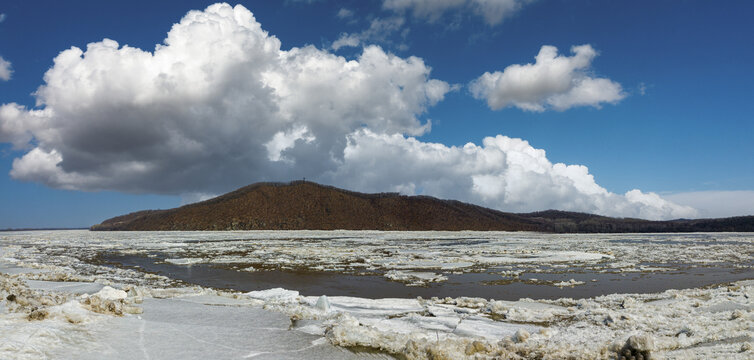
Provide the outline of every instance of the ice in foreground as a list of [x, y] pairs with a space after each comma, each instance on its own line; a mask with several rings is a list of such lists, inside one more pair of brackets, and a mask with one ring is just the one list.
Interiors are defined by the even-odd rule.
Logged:
[[[328, 297], [328, 306], [322, 306], [322, 297], [304, 297], [282, 289], [250, 294], [222, 292], [198, 288], [154, 289], [126, 286], [121, 290], [92, 283], [25, 281], [22, 274], [0, 276], [4, 303], [0, 317], [0, 357], [9, 359], [68, 358], [92, 359], [105, 357], [118, 359], [169, 358], [199, 359], [204, 358], [380, 358], [395, 355], [411, 359], [446, 358], [615, 358], [631, 336], [642, 341], [638, 349], [662, 358], [751, 358], [754, 282], [746, 281], [710, 289], [673, 290], [658, 294], [606, 296], [587, 300], [523, 301], [511, 302], [471, 298], [439, 299], [368, 299], [345, 297]], [[351, 352], [347, 348], [372, 349], [377, 353]]]
[[[65, 242], [52, 236], [42, 240], [32, 237], [19, 239], [4, 237], [0, 251], [0, 353], [2, 359], [79, 358], [88, 359], [247, 358], [258, 359], [313, 358], [332, 359], [401, 357], [411, 359], [447, 358], [451, 359], [540, 358], [611, 359], [624, 355], [676, 359], [700, 358], [751, 359], [754, 328], [754, 280], [745, 280], [718, 286], [643, 294], [615, 294], [586, 299], [529, 300], [507, 301], [480, 298], [376, 299], [336, 296], [301, 296], [297, 290], [278, 288], [248, 292], [224, 291], [177, 284], [169, 278], [132, 269], [106, 267], [84, 253], [85, 244]], [[129, 252], [128, 242], [99, 243], [90, 248], [113, 248]], [[412, 274], [397, 267], [395, 274]], [[139, 246], [132, 244], [131, 249], [140, 251]]]

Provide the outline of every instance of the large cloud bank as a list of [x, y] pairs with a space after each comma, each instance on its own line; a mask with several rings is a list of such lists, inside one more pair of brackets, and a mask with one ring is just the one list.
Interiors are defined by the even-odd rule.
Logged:
[[12, 103], [0, 106], [0, 140], [27, 152], [14, 161], [10, 176], [20, 180], [39, 182], [55, 188], [175, 194], [219, 193], [256, 181], [307, 178], [363, 191], [399, 191], [409, 194], [418, 193], [469, 201], [504, 210], [525, 211], [553, 208], [648, 218], [693, 217], [695, 210], [668, 202], [656, 195], [633, 190], [624, 195], [614, 194], [597, 185], [585, 166], [549, 163], [543, 150], [533, 148], [526, 141], [499, 136], [486, 138], [481, 146], [468, 144], [462, 148], [423, 142], [414, 137], [430, 130], [430, 122], [419, 119], [428, 107], [442, 100], [451, 87], [445, 82], [430, 78], [430, 69], [419, 57], [399, 58], [371, 45], [354, 61], [311, 47], [282, 50], [278, 39], [264, 31], [246, 7], [215, 4], [202, 11], [191, 11], [169, 31], [164, 43], [149, 52], [105, 40], [89, 44], [85, 51], [74, 47], [59, 53], [36, 94], [38, 105], [34, 110]]
[[590, 45], [572, 46], [572, 56], [558, 55], [558, 49], [552, 46], [542, 46], [534, 64], [510, 65], [501, 72], [485, 73], [470, 84], [470, 89], [474, 97], [486, 100], [489, 107], [494, 110], [511, 106], [530, 111], [543, 111], [549, 108], [564, 110], [577, 106], [589, 106], [598, 107], [603, 103], [616, 103], [625, 97], [621, 85], [606, 78], [596, 78], [589, 76], [588, 71], [597, 53]]
[[356, 188], [371, 191], [381, 191], [386, 188], [405, 193], [427, 193], [444, 198], [461, 199], [494, 208], [520, 212], [545, 209], [555, 209], [579, 211], [615, 216], [655, 219], [690, 217], [696, 214], [694, 209], [673, 204], [652, 193], [643, 193], [638, 190], [629, 191], [623, 196], [611, 193], [597, 184], [585, 166], [578, 165], [552, 164], [547, 158], [544, 150], [534, 148], [526, 141], [501, 135], [485, 138], [481, 146], [469, 143], [462, 147], [449, 147], [442, 144], [422, 142], [416, 139], [398, 134], [380, 134], [367, 130], [360, 130], [349, 135], [344, 164], [333, 173], [326, 174], [329, 180], [347, 179], [348, 184]]

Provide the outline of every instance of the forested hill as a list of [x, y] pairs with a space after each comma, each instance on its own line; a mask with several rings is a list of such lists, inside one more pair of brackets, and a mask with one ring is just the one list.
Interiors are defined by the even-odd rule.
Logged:
[[334, 230], [475, 230], [565, 232], [698, 232], [732, 231], [754, 232], [754, 216], [713, 219], [659, 221], [612, 218], [588, 214], [550, 210], [542, 212], [519, 214], [502, 212], [453, 200], [443, 200], [426, 196], [405, 196], [395, 193], [364, 194], [309, 182], [299, 181], [288, 183], [261, 183], [250, 185], [212, 199], [167, 210], [147, 210], [111, 218], [91, 227], [91, 230]]

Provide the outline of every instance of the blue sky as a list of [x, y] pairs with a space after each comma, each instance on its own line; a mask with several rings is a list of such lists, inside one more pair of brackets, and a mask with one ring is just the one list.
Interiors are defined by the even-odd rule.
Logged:
[[[307, 78], [293, 76], [296, 64], [274, 64], [262, 69], [254, 46], [240, 48], [246, 62], [232, 63], [220, 53], [199, 54], [204, 65], [237, 70], [239, 80], [268, 82], [271, 72], [284, 79], [272, 93], [280, 99], [265, 103], [257, 87], [212, 83], [207, 107], [192, 107], [192, 114], [209, 109], [218, 112], [191, 120], [191, 124], [213, 122], [211, 127], [196, 129], [177, 112], [164, 109], [187, 98], [185, 94], [142, 108], [139, 101], [112, 100], [113, 89], [82, 80], [82, 72], [59, 72], [50, 78], [72, 88], [49, 86], [45, 102], [35, 95], [61, 51], [108, 39], [138, 49], [151, 53], [190, 10], [204, 11], [213, 2], [201, 1], [150, 2], [38, 1], [14, 2], [0, 6], [0, 56], [11, 65], [6, 81], [0, 68], [0, 105], [15, 103], [23, 114], [48, 109], [56, 114], [33, 127], [27, 118], [0, 118], [0, 227], [87, 226], [117, 214], [148, 208], [169, 208], [256, 181], [306, 178], [362, 191], [396, 191], [459, 199], [510, 211], [540, 210], [551, 207], [619, 216], [662, 218], [753, 214], [754, 192], [754, 104], [752, 97], [754, 45], [751, 2], [563, 1], [499, 1], [506, 14], [488, 20], [474, 0], [449, 1], [453, 6], [428, 5], [421, 1], [243, 1], [235, 14], [251, 13], [264, 30], [279, 40], [279, 53], [310, 45], [318, 52], [293, 56], [310, 62], [330, 54], [328, 66], [338, 66], [337, 58], [366, 64], [365, 47], [380, 46], [375, 56], [394, 56], [401, 61], [377, 66], [380, 76], [414, 79], [402, 85], [377, 79], [358, 85], [407, 99], [398, 105], [360, 99], [327, 98], [327, 94], [296, 93], [303, 82], [346, 88], [348, 79], [328, 80], [314, 72]], [[546, 102], [561, 93], [500, 81], [475, 96], [472, 84], [486, 72], [502, 74], [510, 66], [531, 64], [544, 45], [555, 46], [560, 60], [575, 59], [572, 46], [588, 45], [594, 52], [584, 65], [571, 72], [570, 89], [585, 80], [601, 79], [616, 93], [558, 108]], [[146, 154], [151, 148], [140, 142], [144, 134], [182, 134], [178, 139], [200, 144], [206, 156], [188, 156], [185, 149], [173, 149], [177, 155]], [[37, 148], [45, 154], [60, 154], [59, 172], [37, 170], [30, 159], [14, 169], [14, 162]], [[527, 140], [527, 148], [502, 140], [471, 155], [460, 155], [461, 149], [469, 141], [481, 147], [485, 137]], [[544, 109], [533, 111], [514, 105], [526, 88], [537, 93]], [[184, 37], [197, 42], [225, 35], [203, 33], [186, 19]], [[555, 163], [586, 166], [593, 180], [559, 171]], [[87, 52], [81, 65], [108, 72], [108, 57], [96, 59]], [[103, 84], [126, 83], [145, 74], [102, 75]], [[210, 133], [226, 127], [247, 133], [251, 146], [237, 145], [244, 140], [224, 132]], [[432, 155], [426, 143], [441, 144], [457, 155]], [[507, 100], [502, 108], [494, 111], [486, 102], [495, 94]], [[491, 153], [504, 154], [505, 164], [487, 164]], [[299, 98], [316, 99], [308, 103], [284, 98], [282, 88]], [[348, 37], [359, 44], [336, 48], [333, 44]], [[384, 109], [386, 113], [354, 113], [352, 109]], [[411, 56], [422, 59], [421, 67], [407, 68]], [[141, 116], [139, 126], [123, 127], [133, 116]], [[324, 102], [337, 110], [315, 115]], [[260, 115], [270, 105], [282, 114]], [[170, 135], [155, 135], [155, 141], [176, 140]], [[476, 170], [432, 170], [439, 167], [458, 169], [468, 165]], [[130, 165], [144, 174], [137, 176], [125, 170]], [[103, 166], [102, 153], [116, 161]], [[523, 165], [510, 162], [526, 153]], [[218, 110], [217, 101], [236, 111]], [[546, 155], [530, 155], [534, 149], [546, 150]], [[399, 158], [394, 164], [380, 150]], [[530, 165], [545, 160], [544, 170]], [[115, 145], [121, 133], [125, 145]], [[418, 127], [431, 121], [431, 129]], [[637, 188], [642, 194], [625, 194]], [[113, 66], [112, 74], [125, 71]]]

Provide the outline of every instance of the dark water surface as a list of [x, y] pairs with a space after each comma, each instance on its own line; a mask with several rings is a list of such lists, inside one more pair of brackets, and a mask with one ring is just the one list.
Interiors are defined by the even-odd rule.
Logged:
[[[228, 289], [242, 292], [280, 287], [298, 291], [305, 296], [354, 296], [368, 298], [458, 297], [463, 296], [505, 300], [517, 300], [521, 298], [554, 299], [565, 297], [576, 298], [585, 298], [614, 293], [650, 293], [673, 289], [693, 288], [747, 279], [754, 279], [754, 268], [737, 268], [725, 266], [705, 267], [690, 267], [674, 271], [648, 273], [597, 273], [579, 268], [554, 270], [550, 272], [524, 273], [515, 280], [493, 273], [446, 274], [449, 280], [424, 287], [407, 286], [401, 283], [388, 280], [379, 272], [364, 275], [346, 274], [334, 272], [263, 270], [248, 272], [210, 264], [176, 265], [164, 262], [161, 258], [132, 255], [120, 256], [107, 255], [100, 257], [106, 265], [133, 268], [165, 276], [191, 284], [220, 289]], [[560, 288], [554, 286], [534, 283], [531, 279], [559, 282], [574, 279], [586, 284]]]

